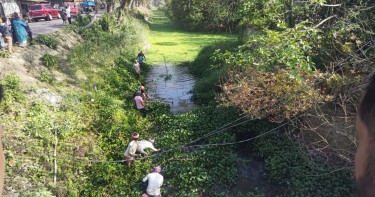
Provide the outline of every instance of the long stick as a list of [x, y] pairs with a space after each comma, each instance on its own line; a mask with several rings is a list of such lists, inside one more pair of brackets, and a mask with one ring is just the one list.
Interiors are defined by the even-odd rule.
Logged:
[[57, 136], [57, 130], [55, 127], [55, 140], [54, 155], [54, 185], [56, 185], [57, 177], [57, 141], [58, 143]]

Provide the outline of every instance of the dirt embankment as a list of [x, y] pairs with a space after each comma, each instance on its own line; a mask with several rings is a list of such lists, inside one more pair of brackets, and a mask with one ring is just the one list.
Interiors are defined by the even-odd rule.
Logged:
[[[15, 46], [15, 52], [8, 58], [0, 58], [0, 78], [8, 75], [11, 73], [15, 73], [21, 78], [22, 84], [26, 88], [34, 88], [37, 86], [46, 86], [37, 79], [39, 75], [41, 69], [46, 69], [43, 65], [41, 61], [41, 57], [46, 53], [56, 56], [62, 59], [65, 59], [67, 54], [70, 49], [79, 44], [84, 40], [77, 34], [72, 31], [62, 29], [52, 34], [51, 35], [55, 38], [61, 43], [56, 50], [50, 48], [44, 45], [35, 44], [22, 48]], [[59, 82], [66, 79], [68, 76], [58, 71], [52, 71], [56, 78], [56, 81]]]

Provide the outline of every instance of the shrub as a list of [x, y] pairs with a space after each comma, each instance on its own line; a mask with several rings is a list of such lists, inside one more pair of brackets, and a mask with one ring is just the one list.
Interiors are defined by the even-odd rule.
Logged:
[[42, 69], [41, 69], [39, 74], [40, 74], [38, 78], [40, 81], [50, 83], [54, 82], [55, 78], [53, 74], [52, 75], [49, 71]]
[[86, 15], [87, 16], [80, 15], [82, 14], [77, 14], [77, 18], [75, 22], [77, 25], [77, 26], [81, 27], [85, 26], [90, 23], [91, 19], [90, 20], [90, 16]]
[[10, 53], [7, 51], [1, 51], [0, 49], [0, 58], [9, 58], [10, 57]]
[[2, 80], [2, 84], [4, 85], [5, 97], [6, 101], [10, 100], [8, 99], [13, 99], [16, 101], [22, 101], [24, 98], [23, 91], [20, 84], [21, 84], [21, 81], [19, 76], [14, 73], [11, 74], [7, 76]]
[[50, 53], [45, 53], [41, 58], [43, 65], [49, 69], [53, 69], [57, 67], [58, 65], [58, 58], [54, 56], [49, 54]]
[[35, 39], [35, 41], [41, 44], [43, 44], [52, 49], [57, 49], [57, 46], [60, 44], [58, 40], [50, 35], [46, 34], [42, 34], [38, 35]]

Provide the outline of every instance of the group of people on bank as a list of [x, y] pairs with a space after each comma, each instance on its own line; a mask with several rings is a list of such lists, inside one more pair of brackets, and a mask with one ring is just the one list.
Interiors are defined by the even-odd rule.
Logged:
[[[15, 11], [10, 19], [4, 16], [0, 16], [0, 49], [8, 48], [9, 53], [13, 53], [13, 45], [17, 45], [21, 47], [26, 47], [28, 40], [31, 42], [33, 38], [32, 33], [28, 24], [29, 16], [25, 15], [21, 15]], [[65, 6], [67, 7], [60, 11], [60, 15], [63, 21], [63, 25], [67, 24], [67, 20], [71, 25], [71, 11], [70, 6]]]
[[26, 47], [29, 38], [31, 42], [32, 40], [32, 33], [29, 26], [27, 22], [29, 19], [27, 15], [23, 15], [23, 17], [22, 18], [20, 14], [16, 12], [12, 14], [12, 18], [10, 20], [4, 16], [3, 15], [0, 19], [0, 49], [7, 47], [8, 47], [8, 49], [9, 53], [13, 53], [13, 44], [16, 44], [21, 47]]
[[[135, 133], [132, 137], [130, 141], [124, 154], [125, 161], [126, 161], [128, 169], [133, 165], [135, 169], [136, 158], [143, 156], [144, 157], [148, 156], [146, 149], [150, 149], [157, 152], [162, 149], [156, 149], [152, 144], [156, 141], [152, 138], [147, 140], [143, 140], [139, 141], [139, 134]], [[160, 197], [161, 195], [160, 188], [163, 183], [163, 176], [159, 173], [161, 173], [161, 168], [162, 167], [158, 166], [153, 169], [153, 171], [143, 178], [142, 182], [148, 182], [148, 186], [146, 192], [147, 193], [142, 194], [142, 197]], [[151, 98], [145, 93], [145, 85], [146, 84], [142, 83], [134, 94], [134, 100], [136, 108], [139, 110], [143, 117], [146, 117], [147, 113], [145, 104], [146, 100]], [[133, 67], [137, 78], [139, 78], [141, 73], [141, 68], [143, 67], [146, 57], [142, 50], [134, 60]]]

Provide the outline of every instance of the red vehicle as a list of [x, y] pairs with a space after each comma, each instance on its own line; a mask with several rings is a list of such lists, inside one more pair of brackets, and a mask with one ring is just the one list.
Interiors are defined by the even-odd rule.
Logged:
[[49, 21], [53, 19], [53, 17], [60, 18], [61, 18], [60, 13], [59, 15], [59, 10], [51, 7], [49, 4], [35, 4], [30, 6], [29, 13], [30, 18], [34, 20], [36, 22], [40, 19], [44, 19], [47, 21]]
[[80, 11], [80, 4], [76, 2], [65, 2], [65, 6], [69, 6], [71, 11], [70, 10], [71, 16], [76, 16]]

